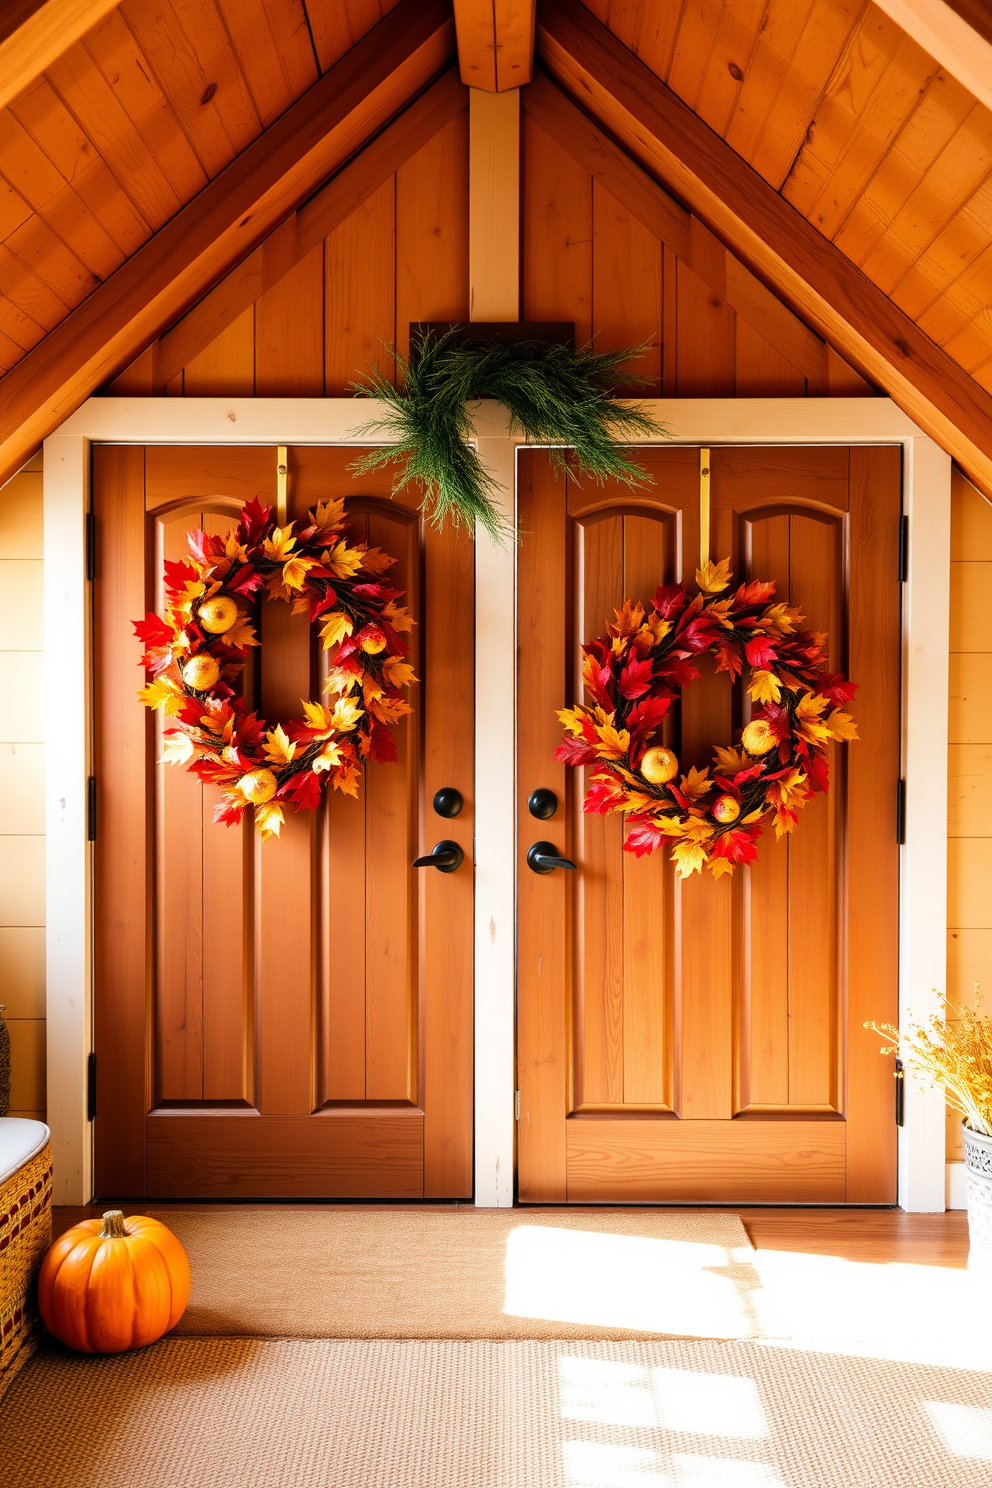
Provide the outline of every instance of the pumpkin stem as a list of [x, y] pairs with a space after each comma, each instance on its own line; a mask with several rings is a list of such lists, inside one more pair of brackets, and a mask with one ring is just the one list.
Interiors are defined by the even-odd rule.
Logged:
[[118, 1210], [104, 1212], [102, 1225], [98, 1238], [126, 1238], [123, 1212]]

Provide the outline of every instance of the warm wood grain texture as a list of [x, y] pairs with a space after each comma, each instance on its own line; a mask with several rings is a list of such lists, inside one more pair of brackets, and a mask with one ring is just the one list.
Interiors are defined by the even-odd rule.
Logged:
[[[369, 767], [358, 801], [334, 795], [317, 815], [289, 813], [280, 838], [261, 845], [248, 822], [232, 831], [212, 824], [214, 793], [184, 771], [158, 765], [161, 731], [133, 700], [138, 650], [122, 617], [161, 605], [161, 560], [179, 556], [192, 525], [226, 531], [244, 498], [274, 495], [276, 450], [257, 447], [101, 451], [97, 469], [101, 569], [97, 638], [108, 692], [101, 689], [96, 724], [99, 769], [109, 775], [98, 872], [98, 1055], [110, 1071], [127, 1061], [98, 1126], [98, 1185], [140, 1194], [470, 1197], [472, 1189], [473, 631], [474, 550], [466, 538], [424, 530], [416, 508], [390, 498], [390, 473], [354, 481], [351, 448], [289, 449], [289, 518], [300, 521], [319, 498], [350, 496], [354, 531], [399, 559], [390, 580], [406, 593], [417, 624], [411, 639], [415, 713], [398, 725], [398, 762]], [[311, 627], [282, 604], [264, 604], [259, 615], [262, 643], [245, 686], [270, 723], [299, 714], [301, 698], [317, 695], [321, 666]], [[460, 841], [467, 859], [458, 875], [414, 871], [411, 862], [444, 835]], [[467, 804], [456, 821], [442, 823], [429, 804], [442, 784], [460, 788]], [[112, 778], [119, 723], [129, 765]], [[146, 1188], [143, 1172], [147, 1112], [153, 1173]]]
[[[644, 452], [655, 485], [635, 494], [562, 482], [530, 454], [520, 493], [519, 692], [529, 700], [520, 735], [518, 1051], [521, 1095], [520, 1190], [522, 1199], [603, 1199], [891, 1203], [895, 1194], [895, 1125], [891, 1072], [861, 1028], [870, 1003], [894, 1018], [897, 997], [898, 865], [894, 815], [899, 762], [899, 590], [895, 548], [901, 499], [898, 450], [720, 448], [711, 452], [712, 553], [729, 556], [740, 578], [773, 577], [783, 597], [803, 608], [812, 627], [830, 633], [830, 666], [850, 673], [863, 689], [856, 708], [862, 740], [833, 759], [833, 790], [809, 804], [793, 837], [780, 843], [766, 830], [757, 867], [728, 879], [674, 881], [666, 853], [638, 862], [621, 850], [621, 821], [582, 813], [583, 780], [564, 781], [563, 819], [546, 824], [580, 871], [536, 878], [523, 859], [538, 827], [526, 814], [526, 797], [553, 766], [554, 731], [543, 715], [580, 697], [577, 653], [625, 596], [648, 600], [656, 584], [692, 574], [699, 550], [699, 452], [661, 448]], [[709, 765], [714, 743], [730, 739], [747, 717], [745, 699], [705, 664], [702, 677], [686, 690], [669, 736], [683, 767]], [[792, 1129], [817, 1141], [803, 1164], [787, 1154]], [[706, 1144], [685, 1133], [691, 1126], [715, 1135], [710, 1156]]]
[[500, 93], [530, 83], [533, 71], [536, 0], [453, 0], [461, 79], [465, 84], [482, 91]]
[[875, 0], [876, 4], [922, 48], [931, 53], [943, 67], [988, 108], [992, 108], [992, 16], [983, 0]]
[[8, 0], [0, 27], [0, 109], [20, 93], [58, 57], [117, 5], [118, 0], [40, 0]]
[[567, 1123], [568, 1199], [577, 1203], [594, 1201], [758, 1203], [771, 1201], [789, 1203], [843, 1201], [845, 1185], [845, 1124], [829, 1121], [748, 1122], [651, 1120], [624, 1120], [621, 1124], [587, 1116]]
[[450, 54], [452, 25], [443, 0], [407, 0], [251, 144], [189, 205], [134, 254], [4, 380], [3, 414], [0, 418], [0, 479], [17, 468], [36, 443], [104, 380], [126, 366], [135, 353], [256, 244], [435, 74]]
[[201, 1119], [177, 1113], [153, 1113], [147, 1118], [148, 1197], [249, 1198], [315, 1197], [420, 1198], [423, 1192], [423, 1115], [418, 1112], [369, 1115], [359, 1112], [308, 1117], [212, 1114]]
[[992, 402], [981, 388], [893, 302], [884, 295], [799, 212], [793, 210], [758, 171], [748, 166], [671, 91], [586, 10], [565, 0], [548, 0], [538, 22], [538, 50], [545, 65], [619, 140], [621, 144], [669, 184], [732, 250], [861, 370], [878, 381], [907, 412], [953, 454], [982, 489], [992, 492]]
[[486, 322], [519, 320], [520, 242], [520, 94], [516, 89], [504, 93], [475, 90], [470, 91], [469, 240], [471, 320]]

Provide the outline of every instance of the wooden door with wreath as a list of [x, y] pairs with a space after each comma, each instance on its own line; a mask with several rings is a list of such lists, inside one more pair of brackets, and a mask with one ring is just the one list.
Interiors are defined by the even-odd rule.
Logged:
[[[187, 531], [228, 532], [247, 499], [275, 503], [277, 451], [263, 448], [107, 447], [94, 452], [96, 571], [94, 587], [96, 1192], [121, 1197], [321, 1197], [466, 1198], [472, 1193], [472, 963], [473, 549], [464, 537], [427, 528], [414, 506], [390, 498], [390, 476], [353, 477], [354, 450], [297, 448], [288, 453], [288, 517], [300, 527], [317, 502], [344, 496], [350, 532], [398, 559], [390, 576], [413, 614], [411, 714], [396, 725], [398, 760], [368, 767], [357, 798], [328, 790], [317, 812], [288, 810], [280, 837], [261, 842], [250, 817], [230, 828], [211, 821], [218, 792], [181, 767], [160, 763], [162, 722], [138, 704], [140, 646], [130, 622], [162, 607], [163, 561], [184, 557]], [[301, 715], [301, 699], [319, 699], [323, 659], [315, 626], [280, 601], [259, 605], [260, 643], [244, 683], [251, 703], [271, 725]], [[412, 866], [442, 838], [458, 842], [465, 860], [454, 873]], [[466, 803], [459, 816], [443, 820], [431, 807], [442, 786], [460, 790]]]
[[[893, 1203], [897, 1192], [894, 1075], [862, 1021], [897, 1014], [898, 802], [900, 751], [900, 452], [894, 448], [717, 448], [711, 452], [711, 556], [730, 557], [736, 580], [775, 580], [780, 597], [803, 609], [811, 629], [828, 633], [828, 664], [860, 685], [850, 709], [861, 737], [831, 751], [831, 790], [807, 804], [793, 833], [779, 841], [766, 826], [755, 863], [718, 880], [706, 873], [678, 879], [667, 848], [640, 859], [622, 850], [623, 817], [583, 813], [586, 772], [553, 759], [562, 734], [555, 710], [582, 701], [579, 644], [601, 635], [625, 597], [649, 604], [657, 585], [692, 580], [700, 555], [700, 451], [660, 447], [644, 456], [654, 483], [634, 490], [559, 477], [542, 452], [523, 452], [520, 459], [519, 646], [518, 984], [519, 1192], [523, 1202]], [[731, 744], [745, 720], [742, 691], [705, 661], [664, 727], [682, 770], [710, 765], [714, 746]], [[534, 841], [546, 840], [578, 869], [533, 873], [525, 856]], [[554, 816], [535, 820], [527, 801], [542, 786], [559, 798]]]

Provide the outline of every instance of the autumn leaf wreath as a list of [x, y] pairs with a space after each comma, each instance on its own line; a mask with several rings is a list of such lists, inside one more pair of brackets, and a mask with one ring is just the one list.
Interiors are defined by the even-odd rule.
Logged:
[[[253, 499], [243, 507], [238, 525], [225, 535], [188, 533], [189, 561], [166, 561], [164, 571], [167, 600], [163, 617], [151, 613], [133, 626], [145, 649], [140, 660], [151, 678], [138, 697], [176, 722], [163, 733], [163, 761], [185, 764], [201, 779], [222, 788], [213, 820], [229, 824], [240, 822], [250, 804], [263, 838], [280, 834], [285, 801], [298, 810], [318, 808], [325, 783], [357, 796], [362, 760], [394, 761], [397, 747], [389, 727], [411, 710], [401, 693], [415, 678], [402, 635], [415, 623], [396, 602], [404, 592], [384, 584], [382, 576], [397, 560], [380, 550], [350, 539], [345, 529], [343, 499], [316, 505], [301, 531], [274, 523], [270, 509]], [[302, 701], [303, 716], [273, 728], [247, 708], [240, 687], [250, 649], [259, 645], [254, 622], [255, 603], [263, 597], [290, 601], [293, 612], [321, 622], [320, 639], [329, 659], [323, 701]]]
[[[559, 711], [567, 733], [555, 756], [568, 765], [589, 768], [591, 780], [582, 807], [587, 813], [626, 813], [624, 849], [642, 857], [670, 841], [676, 873], [683, 879], [707, 866], [716, 878], [756, 859], [762, 824], [773, 819], [777, 837], [792, 830], [799, 810], [817, 793], [828, 791], [828, 743], [857, 739], [856, 725], [842, 707], [852, 699], [857, 685], [825, 670], [825, 636], [803, 629], [803, 613], [774, 599], [775, 584], [753, 580], [730, 593], [729, 559], [698, 569], [693, 597], [681, 583], [657, 588], [649, 613], [639, 602], [625, 601], [607, 635], [583, 646], [582, 676], [589, 704]], [[656, 739], [681, 689], [701, 675], [695, 660], [707, 652], [714, 656], [716, 669], [736, 681], [748, 667], [751, 714], [737, 745], [715, 747], [712, 770], [693, 767], [680, 776], [677, 755]]]

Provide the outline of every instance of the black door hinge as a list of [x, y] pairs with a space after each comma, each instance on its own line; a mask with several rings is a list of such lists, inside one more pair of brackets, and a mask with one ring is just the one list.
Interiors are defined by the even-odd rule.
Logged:
[[906, 839], [906, 783], [904, 779], [898, 779], [897, 784], [896, 809], [896, 841], [899, 846], [905, 845]]
[[909, 546], [909, 521], [907, 515], [902, 515], [900, 519], [899, 548], [899, 582], [906, 582], [908, 578]]
[[94, 774], [87, 777], [87, 795], [86, 808], [87, 842], [95, 842], [96, 834], [97, 783]]
[[897, 1057], [895, 1061], [896, 1078], [895, 1083], [896, 1088], [895, 1099], [895, 1119], [898, 1127], [903, 1127], [905, 1123], [904, 1117], [905, 1095], [905, 1082], [903, 1061]]
[[92, 1122], [96, 1116], [97, 1076], [97, 1057], [95, 1052], [91, 1052], [88, 1056], [87, 1065], [87, 1119]]
[[92, 582], [95, 578], [96, 556], [96, 545], [95, 518], [93, 512], [87, 512], [85, 516], [85, 553], [86, 575], [87, 580]]

